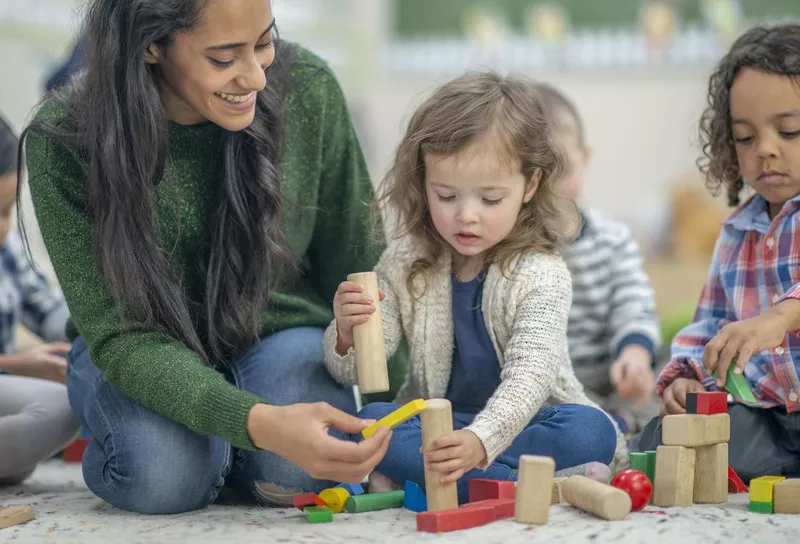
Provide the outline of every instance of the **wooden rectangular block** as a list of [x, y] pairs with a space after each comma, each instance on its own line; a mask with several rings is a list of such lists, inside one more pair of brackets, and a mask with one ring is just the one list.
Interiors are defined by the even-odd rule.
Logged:
[[417, 530], [425, 532], [439, 533], [472, 528], [488, 524], [496, 520], [495, 508], [488, 506], [479, 507], [474, 506], [475, 507], [464, 509], [460, 509], [443, 510], [432, 512], [426, 512], [417, 514]]
[[629, 460], [630, 469], [639, 471], [647, 475], [647, 452], [631, 452], [630, 455], [630, 462]]
[[426, 402], [422, 399], [415, 399], [402, 406], [364, 429], [362, 432], [362, 436], [367, 439], [372, 437], [382, 426], [391, 429], [413, 417], [426, 409]]
[[694, 502], [700, 504], [720, 504], [728, 501], [728, 443], [722, 443], [706, 446], [700, 446], [695, 449]]
[[793, 514], [800, 514], [800, 479], [788, 479], [775, 483], [773, 487], [773, 497], [774, 513]]
[[720, 392], [695, 392], [687, 393], [686, 398], [686, 411], [690, 414], [697, 414], [710, 415], [720, 413], [727, 413], [727, 399], [728, 393], [724, 391]]
[[519, 462], [519, 476], [516, 493], [516, 503], [515, 520], [521, 523], [532, 524], [544, 524], [548, 522], [551, 503], [555, 464], [553, 458], [530, 455], [521, 455]]
[[778, 482], [784, 481], [786, 478], [782, 476], [764, 476], [752, 479], [750, 482], [750, 493], [749, 497], [751, 502], [769, 503], [773, 503], [773, 495], [774, 485]]
[[0, 529], [3, 529], [25, 523], [35, 518], [35, 511], [33, 505], [15, 505], [7, 507], [0, 507]]
[[559, 478], [554, 478], [552, 490], [551, 500], [551, 504], [559, 504], [564, 502], [562, 487], [563, 482], [568, 478], [564, 477], [557, 477]]
[[657, 450], [654, 497], [654, 504], [661, 507], [678, 506], [689, 506], [693, 505], [695, 462], [695, 450], [680, 446], [659, 446]]
[[[645, 452], [647, 461], [647, 469], [645, 473], [650, 480], [653, 490], [655, 490], [655, 479], [656, 457], [656, 450], [649, 450]], [[653, 504], [654, 496], [653, 492], [650, 499], [650, 504]]]
[[305, 493], [293, 496], [293, 505], [297, 508], [301, 510], [308, 506], [314, 506], [319, 505], [317, 501], [318, 497], [315, 493]]
[[514, 517], [515, 513], [515, 499], [488, 499], [483, 501], [472, 502], [462, 505], [460, 509], [467, 509], [479, 507], [490, 507], [494, 509], [496, 518], [498, 520]]
[[664, 417], [662, 421], [662, 444], [669, 446], [677, 446], [692, 447], [710, 445], [718, 443], [728, 442], [730, 438], [730, 416], [726, 412], [721, 414], [705, 415], [691, 414], [669, 415]]
[[515, 482], [507, 480], [473, 479], [469, 481], [469, 502], [476, 502], [491, 499], [515, 499]]
[[748, 505], [748, 510], [755, 513], [772, 514], [773, 512], [773, 503], [755, 502], [751, 501]]

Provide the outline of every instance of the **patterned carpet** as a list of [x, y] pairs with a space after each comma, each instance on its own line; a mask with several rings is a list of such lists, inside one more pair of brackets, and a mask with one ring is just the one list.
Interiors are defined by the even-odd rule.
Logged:
[[416, 533], [414, 513], [400, 509], [373, 513], [337, 515], [333, 524], [309, 525], [299, 511], [250, 507], [213, 506], [203, 511], [175, 516], [150, 517], [131, 514], [110, 507], [90, 494], [82, 482], [79, 466], [53, 461], [41, 466], [23, 486], [0, 490], [0, 505], [35, 503], [37, 518], [28, 524], [0, 531], [0, 542], [28, 543], [43, 542], [94, 544], [127, 543], [202, 543], [206, 542], [312, 544], [405, 543], [428, 542], [468, 544], [557, 542], [628, 543], [702, 544], [759, 542], [788, 543], [800, 541], [800, 516], [750, 514], [746, 507], [747, 495], [733, 495], [727, 505], [663, 509], [648, 507], [644, 512], [631, 514], [624, 522], [605, 522], [567, 506], [553, 506], [549, 525], [542, 527], [528, 527], [506, 520], [471, 530], [440, 535]]

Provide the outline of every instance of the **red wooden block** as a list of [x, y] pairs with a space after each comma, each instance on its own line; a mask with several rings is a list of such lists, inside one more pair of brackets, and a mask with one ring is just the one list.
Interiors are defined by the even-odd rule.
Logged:
[[293, 505], [297, 508], [301, 510], [308, 506], [324, 506], [318, 503], [317, 500], [319, 498], [316, 494], [312, 493], [307, 493], [294, 496], [293, 501]]
[[475, 502], [492, 499], [515, 499], [515, 486], [513, 481], [509, 481], [485, 479], [472, 479], [469, 483], [469, 502]]
[[87, 438], [79, 438], [68, 445], [63, 452], [63, 458], [65, 462], [72, 463], [78, 463], [82, 462], [82, 458], [85, 450], [91, 440]]
[[481, 501], [473, 502], [462, 505], [460, 509], [469, 509], [479, 507], [490, 507], [494, 509], [497, 520], [515, 517], [515, 499], [489, 499]]
[[725, 391], [721, 392], [697, 392], [687, 393], [686, 398], [686, 407], [687, 413], [694, 414], [710, 415], [714, 414], [727, 412], [727, 399], [728, 393]]
[[417, 513], [417, 530], [425, 532], [439, 533], [472, 528], [488, 524], [496, 520], [495, 508], [488, 506], [475, 506], [471, 508], [444, 510], [433, 512]]
[[314, 498], [315, 504], [318, 506], [327, 506], [327, 504], [322, 498], [317, 495], [315, 495]]
[[728, 471], [728, 485], [729, 493], [747, 493], [748, 489], [747, 487], [738, 475], [730, 465]]

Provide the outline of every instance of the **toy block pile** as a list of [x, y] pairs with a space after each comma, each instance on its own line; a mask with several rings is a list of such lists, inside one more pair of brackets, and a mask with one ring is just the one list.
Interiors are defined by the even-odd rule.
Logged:
[[677, 506], [690, 506], [696, 503], [717, 504], [726, 502], [728, 498], [728, 442], [730, 438], [730, 418], [727, 412], [727, 392], [699, 392], [687, 394], [687, 414], [665, 416], [662, 421], [662, 445], [656, 449], [653, 503], [661, 507]]
[[749, 509], [751, 512], [773, 514], [800, 514], [800, 478], [788, 479], [781, 476], [763, 476], [750, 481]]

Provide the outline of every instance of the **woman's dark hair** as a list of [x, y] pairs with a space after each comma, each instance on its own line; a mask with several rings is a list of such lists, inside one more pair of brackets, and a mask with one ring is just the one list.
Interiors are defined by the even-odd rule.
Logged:
[[4, 176], [18, 171], [18, 158], [17, 153], [19, 141], [14, 131], [3, 117], [0, 115], [0, 176]]
[[730, 50], [722, 59], [710, 79], [708, 89], [708, 104], [701, 118], [699, 129], [703, 155], [698, 161], [699, 168], [706, 175], [706, 184], [712, 192], [718, 193], [722, 187], [726, 187], [729, 206], [736, 206], [740, 203], [739, 195], [744, 186], [738, 164], [732, 133], [730, 113], [730, 89], [741, 69], [750, 68], [773, 74], [783, 75], [791, 78], [800, 86], [800, 24], [783, 24], [771, 27], [756, 27], [747, 31], [735, 41]]
[[[191, 30], [198, 21], [205, 3], [197, 0], [93, 0], [87, 15], [88, 56], [85, 75], [52, 99], [59, 100], [67, 112], [63, 118], [48, 122], [36, 122], [25, 130], [41, 132], [85, 157], [89, 212], [92, 216], [94, 257], [124, 320], [133, 320], [164, 331], [187, 345], [208, 364], [222, 363], [257, 342], [269, 291], [294, 262], [280, 227], [282, 200], [278, 167], [282, 145], [281, 104], [272, 85], [258, 93], [254, 122], [242, 132], [223, 132], [223, 193], [210, 228], [210, 248], [207, 263], [197, 263], [205, 278], [204, 305], [191, 311], [183, 286], [170, 265], [169, 252], [157, 242], [155, 188], [164, 175], [169, 155], [168, 124], [156, 79], [158, 68], [144, 62], [144, 52], [152, 42], [168, 50], [174, 33]], [[277, 54], [272, 71], [282, 55]]]

